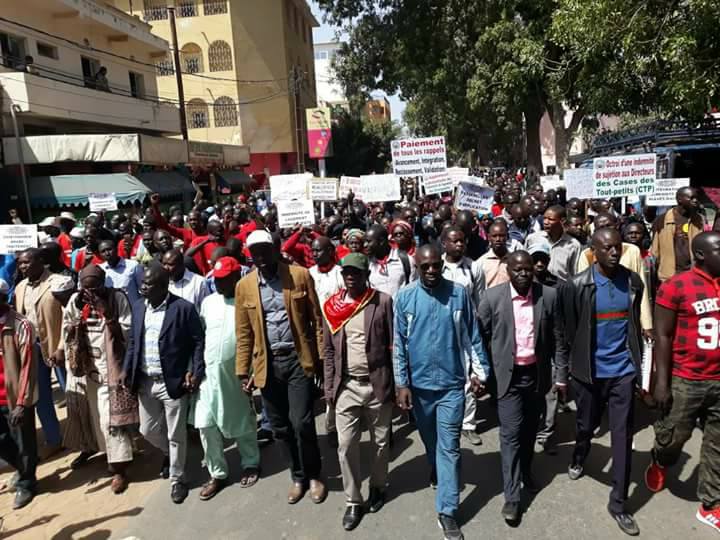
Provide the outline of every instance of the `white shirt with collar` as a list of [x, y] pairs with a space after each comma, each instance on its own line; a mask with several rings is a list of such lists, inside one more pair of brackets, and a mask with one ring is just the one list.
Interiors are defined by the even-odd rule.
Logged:
[[324, 273], [320, 271], [318, 265], [313, 266], [308, 270], [314, 282], [315, 291], [318, 297], [321, 306], [332, 296], [345, 286], [340, 265], [335, 264], [330, 271]]
[[443, 258], [444, 264], [442, 273], [443, 277], [460, 285], [464, 288], [471, 299], [475, 308], [477, 309], [480, 294], [484, 287], [482, 268], [478, 261], [474, 261], [468, 257], [464, 257], [458, 262], [454, 263], [447, 260], [447, 255], [443, 253]]
[[408, 256], [410, 271], [407, 281], [404, 266], [397, 249], [392, 249], [388, 255], [387, 260], [384, 264], [380, 262], [374, 257], [369, 257], [369, 281], [371, 286], [375, 289], [389, 295], [394, 299], [396, 294], [400, 289], [416, 279], [416, 269], [413, 257]]
[[142, 283], [144, 271], [142, 266], [133, 260], [120, 258], [120, 259], [115, 267], [111, 267], [107, 261], [99, 265], [105, 271], [106, 277], [105, 286], [123, 290], [127, 295], [131, 305], [141, 298], [139, 292]]
[[170, 293], [183, 299], [193, 304], [199, 312], [202, 302], [210, 293], [204, 278], [186, 269], [181, 279], [177, 281], [170, 280], [168, 289]]

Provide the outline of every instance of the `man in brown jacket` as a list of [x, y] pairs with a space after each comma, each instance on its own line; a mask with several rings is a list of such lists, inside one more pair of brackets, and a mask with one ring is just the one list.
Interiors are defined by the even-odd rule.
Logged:
[[247, 244], [256, 268], [238, 283], [235, 294], [237, 355], [235, 371], [249, 394], [254, 387], [260, 387], [264, 404], [275, 438], [283, 442], [289, 455], [293, 483], [288, 494], [288, 502], [295, 505], [309, 488], [311, 498], [314, 503], [323, 503], [327, 493], [324, 483], [320, 480], [321, 460], [313, 414], [314, 376], [322, 372], [318, 353], [323, 344], [322, 317], [319, 304], [309, 272], [298, 266], [289, 266], [279, 261], [280, 251], [267, 231], [255, 230], [248, 237]]
[[34, 497], [36, 489], [36, 478], [35, 473], [38, 461], [35, 425], [35, 407], [38, 397], [36, 382], [37, 364], [37, 349], [34, 345], [34, 335], [32, 326], [29, 321], [11, 308], [7, 303], [9, 287], [5, 281], [0, 279], [0, 338], [2, 354], [0, 365], [0, 445], [0, 457], [16, 469], [14, 484], [16, 492], [13, 508], [18, 509], [28, 505]]
[[351, 253], [342, 258], [341, 265], [345, 288], [329, 298], [323, 306], [324, 322], [324, 375], [326, 401], [335, 406], [338, 437], [338, 456], [342, 474], [347, 506], [342, 523], [345, 530], [352, 530], [359, 524], [363, 513], [361, 489], [360, 451], [361, 419], [365, 419], [370, 430], [374, 456], [371, 468], [368, 511], [372, 513], [380, 510], [384, 504], [389, 462], [389, 439], [394, 397], [392, 362], [393, 314], [392, 297], [368, 287], [369, 261], [363, 253]]

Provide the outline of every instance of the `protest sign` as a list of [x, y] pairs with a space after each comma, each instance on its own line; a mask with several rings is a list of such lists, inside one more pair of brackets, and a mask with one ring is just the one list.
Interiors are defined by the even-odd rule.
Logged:
[[451, 167], [446, 170], [447, 173], [453, 181], [453, 186], [458, 186], [459, 182], [464, 181], [468, 178], [469, 174], [469, 169], [461, 167]]
[[118, 209], [115, 193], [89, 193], [88, 198], [90, 210], [91, 212], [114, 211]]
[[315, 216], [313, 202], [307, 199], [299, 199], [297, 200], [282, 200], [276, 202], [278, 217], [278, 226], [281, 228], [289, 228], [293, 227], [297, 224], [306, 225], [312, 225], [315, 221]]
[[544, 191], [546, 192], [550, 190], [556, 190], [561, 187], [565, 187], [565, 183], [561, 179], [559, 175], [555, 174], [555, 175], [540, 176], [539, 179]]
[[270, 177], [270, 187], [273, 201], [304, 199], [308, 199], [308, 184], [312, 177], [310, 173], [277, 175]]
[[351, 190], [356, 196], [356, 198], [361, 199], [360, 192], [360, 177], [341, 176], [340, 180], [339, 191], [339, 198], [342, 199], [346, 198]]
[[427, 138], [419, 138], [395, 140], [391, 142], [391, 150], [394, 173], [399, 176], [415, 176], [443, 172], [447, 169], [446, 147], [444, 137], [431, 137]]
[[585, 199], [591, 199], [594, 195], [594, 189], [593, 168], [577, 168], [575, 169], [568, 169], [563, 172], [563, 177], [566, 189], [566, 197], [568, 200], [572, 198]]
[[374, 202], [379, 202], [398, 201], [402, 199], [401, 195], [400, 178], [393, 174], [384, 174], [380, 175], [368, 175], [360, 177], [360, 197], [365, 203]]
[[425, 175], [423, 178], [423, 184], [426, 195], [440, 194], [440, 193], [453, 191], [454, 187], [453, 180], [447, 173], [434, 173], [436, 174]]
[[690, 178], [662, 178], [655, 181], [655, 191], [646, 197], [646, 206], [674, 206], [677, 204], [676, 195], [677, 190], [681, 188], [690, 186]]
[[594, 198], [604, 198], [623, 197], [635, 195], [646, 195], [653, 193], [656, 176], [656, 154], [636, 154], [595, 158], [593, 162]]
[[336, 201], [338, 198], [338, 180], [335, 178], [313, 178], [310, 182], [310, 198], [314, 201]]
[[464, 182], [461, 182], [458, 186], [454, 204], [455, 207], [460, 210], [468, 210], [475, 211], [481, 214], [490, 212], [494, 201], [494, 189]]
[[0, 254], [5, 255], [14, 254], [19, 251], [22, 251], [29, 248], [36, 248], [38, 245], [38, 232], [36, 223], [29, 225], [0, 225]]

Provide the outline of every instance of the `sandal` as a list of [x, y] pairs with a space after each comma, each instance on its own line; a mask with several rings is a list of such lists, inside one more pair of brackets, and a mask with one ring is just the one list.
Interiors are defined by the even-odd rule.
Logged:
[[260, 470], [258, 467], [249, 467], [243, 470], [239, 482], [241, 488], [248, 488], [254, 486], [257, 482], [259, 480]]

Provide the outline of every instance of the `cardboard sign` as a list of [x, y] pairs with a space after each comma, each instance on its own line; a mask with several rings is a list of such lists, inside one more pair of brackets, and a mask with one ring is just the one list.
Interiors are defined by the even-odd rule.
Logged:
[[336, 201], [338, 198], [338, 180], [335, 178], [313, 178], [310, 182], [310, 196], [313, 201]]
[[470, 210], [482, 214], [490, 212], [494, 201], [494, 189], [464, 182], [461, 182], [458, 186], [454, 204], [455, 207], [460, 210]]
[[589, 168], [578, 168], [574, 169], [568, 169], [564, 171], [563, 176], [566, 189], [566, 199], [577, 198], [582, 200], [594, 198], [594, 188], [593, 169]]
[[424, 176], [423, 181], [424, 190], [426, 195], [440, 194], [444, 192], [449, 192], [453, 191], [454, 187], [453, 179], [446, 173], [438, 173]]
[[380, 175], [369, 175], [360, 177], [360, 197], [365, 203], [374, 202], [381, 202], [398, 201], [402, 199], [401, 195], [400, 178], [393, 174], [384, 174]]
[[38, 247], [38, 231], [36, 223], [29, 225], [0, 225], [0, 254], [7, 255], [13, 254], [26, 249]]
[[593, 162], [594, 198], [607, 199], [617, 197], [623, 197], [635, 195], [648, 195], [654, 192], [654, 185], [656, 178], [656, 154], [636, 154], [595, 158]]
[[91, 212], [114, 211], [118, 209], [115, 193], [89, 193], [88, 198], [90, 210]]
[[394, 175], [402, 176], [417, 176], [435, 173], [445, 172], [447, 168], [446, 146], [444, 137], [431, 137], [427, 138], [401, 139], [390, 142]]
[[690, 178], [664, 178], [662, 179], [657, 179], [655, 183], [655, 191], [646, 197], [646, 206], [674, 206], [677, 204], [676, 193], [678, 189], [690, 186]]
[[277, 175], [270, 177], [270, 185], [273, 201], [288, 200], [294, 200], [301, 199], [308, 200], [308, 184], [312, 177], [310, 173]]
[[550, 190], [556, 190], [561, 187], [565, 187], [565, 184], [558, 174], [552, 175], [540, 176], [539, 179], [544, 191], [546, 192]]
[[289, 228], [293, 227], [297, 224], [304, 225], [312, 225], [315, 221], [315, 215], [313, 201], [306, 199], [298, 200], [282, 200], [276, 202], [278, 217], [278, 224], [280, 228]]
[[339, 198], [342, 199], [346, 198], [350, 190], [355, 194], [356, 198], [361, 199], [360, 192], [360, 188], [361, 182], [360, 177], [341, 176], [340, 180], [339, 191]]

